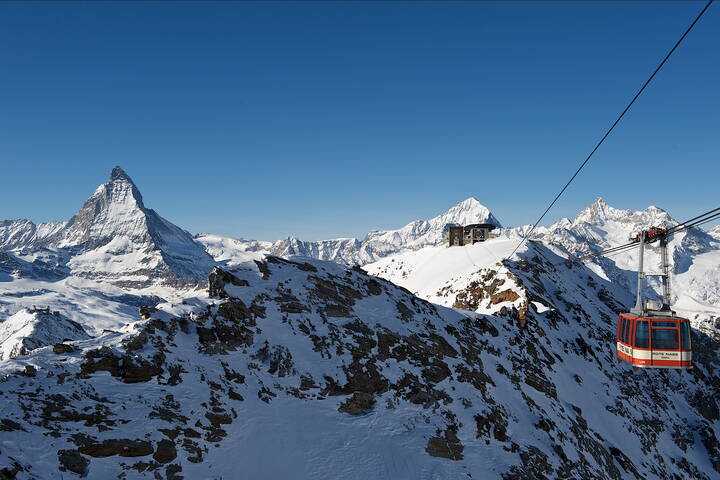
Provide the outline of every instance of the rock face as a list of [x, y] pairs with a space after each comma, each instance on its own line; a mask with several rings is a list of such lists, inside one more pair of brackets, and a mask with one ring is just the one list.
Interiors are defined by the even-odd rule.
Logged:
[[108, 182], [99, 187], [70, 221], [36, 225], [26, 220], [13, 220], [0, 223], [0, 249], [32, 251], [52, 250], [64, 257], [71, 274], [82, 277], [107, 281], [122, 287], [139, 288], [156, 283], [174, 284], [201, 280], [214, 263], [201, 244], [197, 243], [190, 234], [159, 216], [154, 210], [146, 208], [139, 190], [127, 174], [119, 167], [115, 167], [112, 171]]
[[483, 273], [476, 295], [481, 306], [494, 300], [505, 309], [491, 316], [433, 305], [386, 281], [329, 262], [269, 256], [229, 268], [215, 268], [207, 286], [213, 297], [196, 297], [143, 310], [143, 317], [123, 329], [81, 343], [69, 362], [43, 348], [18, 359], [0, 362], [0, 427], [3, 433], [0, 465], [10, 465], [19, 478], [54, 478], [58, 471], [95, 478], [236, 478], [239, 464], [246, 478], [351, 479], [383, 478], [612, 479], [717, 478], [720, 473], [717, 339], [695, 331], [696, 367], [692, 372], [634, 371], [615, 361], [613, 349], [615, 311], [631, 300], [626, 292], [584, 267], [567, 272], [554, 266], [562, 260], [544, 245], [531, 243], [517, 259]]
[[69, 345], [63, 345], [64, 341], [82, 340], [91, 338], [79, 324], [58, 313], [47, 310], [39, 310], [23, 309], [0, 323], [0, 361], [26, 355], [38, 348], [55, 344], [62, 345], [55, 348], [56, 352], [66, 353], [73, 350]]

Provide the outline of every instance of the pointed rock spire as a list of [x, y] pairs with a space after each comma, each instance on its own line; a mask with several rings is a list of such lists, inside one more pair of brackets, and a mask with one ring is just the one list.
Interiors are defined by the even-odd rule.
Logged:
[[115, 166], [112, 170], [110, 174], [110, 182], [119, 181], [125, 181], [131, 183], [133, 183], [131, 178], [127, 174], [120, 166]]

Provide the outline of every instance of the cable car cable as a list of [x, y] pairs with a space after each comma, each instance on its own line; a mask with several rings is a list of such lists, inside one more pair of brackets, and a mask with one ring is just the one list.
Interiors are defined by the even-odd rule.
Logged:
[[704, 213], [684, 222], [680, 223], [679, 224], [668, 229], [668, 233], [674, 231], [678, 229], [682, 226], [689, 223], [697, 220], [710, 214], [714, 212], [720, 211], [720, 207], [717, 208], [712, 210], [708, 212]]
[[[692, 223], [685, 225], [680, 228], [674, 229], [667, 234], [672, 234], [680, 232], [688, 229], [692, 227], [707, 223], [719, 217], [720, 217], [720, 212], [715, 214], [710, 216], [706, 216], [707, 214], [700, 216], [700, 217], [704, 217]], [[720, 209], [715, 209], [720, 211]]]
[[671, 56], [714, 1], [715, 0], [709, 0], [690, 25], [666, 55], [650, 76], [645, 82], [615, 121], [605, 133], [586, 158], [580, 165], [574, 173], [538, 219], [527, 234], [523, 236], [518, 244], [511, 253], [504, 260], [510, 258], [522, 245], [525, 241], [533, 232], [541, 221], [565, 191], [568, 187], [590, 160], [595, 153], [618, 124], [627, 112]]

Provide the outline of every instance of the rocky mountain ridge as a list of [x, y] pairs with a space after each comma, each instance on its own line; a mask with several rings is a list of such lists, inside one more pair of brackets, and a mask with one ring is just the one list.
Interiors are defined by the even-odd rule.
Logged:
[[140, 310], [140, 317], [119, 330], [93, 339], [70, 342], [66, 352], [57, 353], [49, 346], [0, 364], [0, 419], [4, 440], [0, 450], [5, 475], [20, 479], [51, 478], [61, 472], [69, 478], [200, 478], [211, 472], [217, 478], [236, 478], [239, 466], [248, 478], [501, 478], [505, 480], [568, 479], [711, 479], [720, 474], [717, 340], [696, 331], [696, 367], [692, 372], [634, 371], [614, 361], [614, 313], [632, 298], [624, 291], [585, 268], [567, 271], [554, 266], [563, 260], [541, 244], [531, 243], [500, 268], [486, 269], [478, 298], [505, 307], [490, 316], [433, 305], [386, 281], [332, 263], [269, 256], [227, 269], [214, 269], [209, 278], [209, 294]]

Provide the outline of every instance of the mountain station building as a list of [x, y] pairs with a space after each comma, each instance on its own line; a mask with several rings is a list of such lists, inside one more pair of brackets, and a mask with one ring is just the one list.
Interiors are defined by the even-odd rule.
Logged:
[[470, 245], [475, 243], [484, 241], [491, 237], [491, 233], [489, 233], [497, 227], [492, 224], [470, 224], [472, 225], [460, 226], [449, 226], [445, 235], [447, 241], [449, 246], [457, 246]]

